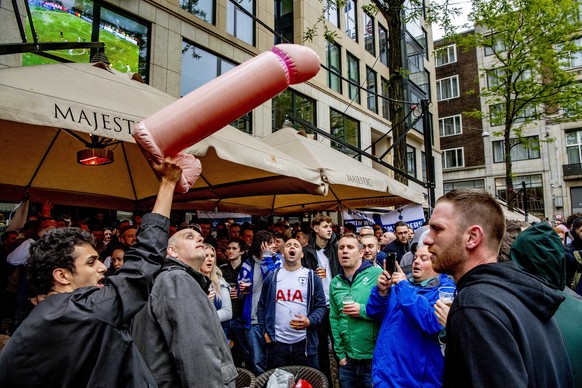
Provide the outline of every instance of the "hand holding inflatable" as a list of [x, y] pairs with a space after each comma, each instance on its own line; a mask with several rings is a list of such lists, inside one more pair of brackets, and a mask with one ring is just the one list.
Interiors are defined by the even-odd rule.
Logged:
[[[145, 152], [159, 162], [166, 155], [173, 156], [222, 128], [284, 90], [290, 85], [304, 82], [316, 75], [320, 67], [319, 56], [312, 50], [304, 45], [282, 44], [273, 47], [272, 51], [263, 53], [204, 85], [139, 123], [133, 136]], [[181, 182], [176, 190], [185, 193], [193, 183]]]

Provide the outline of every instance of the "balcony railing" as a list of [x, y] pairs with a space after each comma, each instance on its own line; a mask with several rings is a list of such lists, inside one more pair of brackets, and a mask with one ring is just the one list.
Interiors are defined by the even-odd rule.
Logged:
[[563, 165], [563, 175], [565, 180], [580, 179], [582, 179], [582, 163], [578, 163], [574, 164], [569, 164]]

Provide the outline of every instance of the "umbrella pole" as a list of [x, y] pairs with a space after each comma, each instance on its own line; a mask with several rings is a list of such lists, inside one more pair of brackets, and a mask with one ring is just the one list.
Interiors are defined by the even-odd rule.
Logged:
[[53, 146], [61, 132], [61, 129], [59, 128], [52, 140], [49, 146], [45, 152], [42, 158], [34, 172], [27, 186], [25, 187], [30, 188], [39, 171], [51, 150]]

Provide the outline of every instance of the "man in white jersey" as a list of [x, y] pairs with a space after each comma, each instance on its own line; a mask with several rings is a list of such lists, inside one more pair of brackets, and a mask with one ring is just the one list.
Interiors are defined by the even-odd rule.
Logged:
[[257, 313], [260, 328], [266, 342], [267, 370], [287, 365], [304, 365], [318, 369], [318, 359], [317, 355], [318, 345], [317, 327], [322, 321], [326, 313], [326, 299], [321, 280], [314, 271], [302, 266], [301, 260], [303, 256], [302, 246], [297, 239], [289, 239], [284, 246], [284, 255], [283, 267], [276, 270], [267, 277], [264, 282], [258, 306]]
[[319, 370], [325, 374], [329, 381], [332, 381], [328, 343], [331, 338], [331, 331], [329, 321], [329, 296], [330, 282], [332, 278], [339, 274], [341, 268], [338, 260], [337, 241], [336, 235], [332, 232], [332, 219], [328, 216], [324, 214], [317, 214], [312, 221], [313, 237], [308, 245], [303, 248], [304, 252], [304, 257], [302, 260], [304, 266], [316, 271], [322, 282], [326, 298], [326, 315], [318, 330], [319, 345], [318, 354]]

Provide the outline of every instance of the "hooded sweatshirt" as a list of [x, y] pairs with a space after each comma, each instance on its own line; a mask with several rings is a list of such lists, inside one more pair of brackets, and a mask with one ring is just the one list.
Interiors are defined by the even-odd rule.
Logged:
[[564, 297], [543, 284], [538, 278], [523, 271], [510, 263], [492, 263], [477, 266], [461, 277], [457, 285], [458, 292], [449, 314], [447, 322], [447, 342], [443, 382], [443, 387], [573, 387], [573, 377], [565, 346], [559, 329], [553, 317]]
[[554, 289], [566, 299], [560, 305], [554, 317], [560, 328], [568, 353], [574, 376], [575, 386], [582, 387], [582, 336], [580, 330], [580, 322], [582, 322], [582, 301], [572, 291], [565, 287], [566, 281], [566, 261], [563, 247], [559, 237], [548, 223], [539, 223], [523, 231], [516, 239], [511, 249], [510, 255], [512, 260], [529, 273], [540, 276], [546, 281], [548, 286]]

